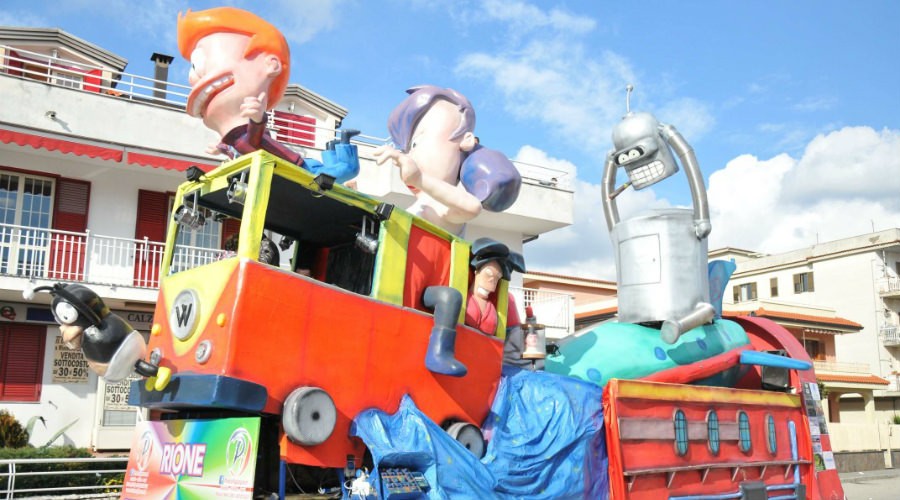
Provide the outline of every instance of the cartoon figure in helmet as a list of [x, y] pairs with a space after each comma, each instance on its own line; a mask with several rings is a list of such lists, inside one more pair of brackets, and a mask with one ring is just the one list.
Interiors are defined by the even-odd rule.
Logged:
[[111, 312], [99, 296], [87, 287], [78, 284], [46, 286], [24, 291], [24, 297], [30, 300], [34, 292], [47, 291], [52, 295], [51, 310], [55, 319], [60, 326], [60, 331], [67, 346], [75, 349], [80, 348], [88, 362], [90, 368], [107, 382], [114, 383], [123, 380], [134, 371], [148, 377], [157, 375], [159, 368], [143, 360], [146, 350], [146, 345], [142, 336], [119, 316]]

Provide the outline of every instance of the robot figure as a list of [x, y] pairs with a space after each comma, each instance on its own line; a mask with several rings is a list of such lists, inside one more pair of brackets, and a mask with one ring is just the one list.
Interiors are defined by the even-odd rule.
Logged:
[[119, 316], [111, 312], [98, 295], [87, 287], [76, 284], [63, 285], [58, 283], [53, 286], [45, 286], [25, 291], [24, 295], [29, 301], [33, 296], [33, 292], [46, 291], [52, 295], [51, 310], [54, 318], [60, 326], [60, 331], [67, 346], [76, 349], [81, 348], [91, 369], [109, 383], [115, 383], [123, 380], [135, 370], [142, 376], [152, 377], [158, 375], [159, 367], [144, 361], [146, 346], [143, 337]]
[[[710, 293], [707, 274], [707, 237], [711, 229], [705, 186], [693, 150], [673, 126], [661, 124], [649, 113], [632, 113], [627, 98], [627, 113], [614, 129], [612, 136], [614, 148], [607, 157], [602, 185], [604, 212], [615, 250], [619, 289], [619, 321], [644, 324], [660, 327], [663, 341], [673, 345], [684, 332], [713, 320], [716, 310], [710, 303]], [[637, 190], [651, 186], [677, 173], [679, 168], [670, 148], [674, 149], [686, 171], [693, 199], [693, 210], [683, 209], [654, 210], [620, 222], [615, 198], [629, 186]], [[617, 167], [623, 167], [630, 180], [620, 187], [615, 189]], [[628, 98], [633, 88], [628, 85]]]

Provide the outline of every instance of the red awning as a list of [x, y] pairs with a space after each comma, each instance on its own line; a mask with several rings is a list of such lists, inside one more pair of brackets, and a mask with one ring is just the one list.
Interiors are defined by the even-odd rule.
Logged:
[[205, 164], [196, 162], [164, 157], [156, 155], [135, 152], [129, 151], [127, 155], [127, 162], [130, 164], [180, 171], [185, 171], [192, 166], [196, 166], [205, 172], [207, 172], [215, 168], [215, 165]]
[[30, 146], [36, 149], [46, 149], [52, 151], [56, 151], [106, 160], [121, 162], [123, 155], [123, 150], [97, 146], [32, 134], [14, 131], [0, 128], [0, 142], [7, 143], [12, 143], [22, 146]]

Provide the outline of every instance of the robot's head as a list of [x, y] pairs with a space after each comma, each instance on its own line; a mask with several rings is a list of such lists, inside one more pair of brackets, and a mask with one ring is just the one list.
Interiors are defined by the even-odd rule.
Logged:
[[650, 186], [678, 172], [679, 168], [665, 140], [661, 137], [659, 132], [660, 124], [650, 113], [628, 113], [623, 119], [613, 130], [612, 138], [615, 150], [612, 154], [615, 165], [623, 167], [628, 175], [633, 188], [637, 190]]

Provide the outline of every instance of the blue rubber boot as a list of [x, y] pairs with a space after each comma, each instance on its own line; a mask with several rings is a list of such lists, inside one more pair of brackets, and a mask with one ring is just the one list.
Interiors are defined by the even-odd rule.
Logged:
[[456, 377], [461, 377], [467, 375], [467, 367], [455, 358], [456, 322], [462, 307], [462, 296], [458, 291], [449, 287], [433, 286], [427, 288], [423, 296], [424, 306], [434, 309], [434, 327], [432, 328], [425, 360], [426, 367], [432, 372]]

